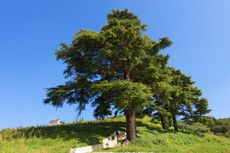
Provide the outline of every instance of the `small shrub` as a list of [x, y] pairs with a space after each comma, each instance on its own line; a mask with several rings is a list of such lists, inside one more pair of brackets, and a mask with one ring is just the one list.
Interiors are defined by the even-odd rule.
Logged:
[[209, 128], [200, 123], [187, 124], [183, 122], [179, 122], [178, 125], [179, 129], [186, 132], [197, 133], [204, 133], [209, 132]]

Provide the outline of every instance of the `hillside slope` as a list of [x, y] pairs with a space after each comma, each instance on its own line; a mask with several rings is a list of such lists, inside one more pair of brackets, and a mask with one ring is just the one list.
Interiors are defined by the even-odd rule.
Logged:
[[[124, 117], [119, 117], [121, 118], [107, 119], [103, 121], [95, 121], [70, 124], [54, 127], [33, 127], [17, 129], [12, 129], [4, 130], [0, 131], [0, 153], [68, 153], [70, 148], [78, 146], [83, 146], [100, 143], [103, 138], [108, 136], [114, 131], [118, 129], [124, 130], [125, 123]], [[147, 118], [138, 120], [138, 138], [132, 143], [126, 146], [108, 150], [100, 150], [103, 151], [117, 151], [122, 152], [126, 151], [130, 152], [134, 151], [145, 152], [154, 152], [197, 153], [230, 153], [230, 139], [223, 137], [217, 136], [210, 134], [198, 135], [188, 134], [180, 132], [176, 133], [171, 132], [165, 133], [160, 130], [160, 125], [156, 124], [152, 124]]]

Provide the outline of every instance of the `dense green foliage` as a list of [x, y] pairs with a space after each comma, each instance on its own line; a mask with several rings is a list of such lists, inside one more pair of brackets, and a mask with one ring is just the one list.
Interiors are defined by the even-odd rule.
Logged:
[[64, 72], [65, 77], [69, 80], [64, 84], [53, 88], [49, 88], [47, 92], [47, 97], [43, 102], [59, 107], [65, 102], [69, 104], [77, 104], [79, 113], [84, 110], [86, 105], [90, 103], [95, 107], [94, 114], [98, 119], [112, 114], [112, 112], [125, 114], [126, 118], [126, 126], [127, 138], [131, 141], [136, 138], [136, 115], [142, 115], [159, 116], [162, 126], [165, 130], [173, 124], [175, 131], [178, 131], [177, 118], [182, 117], [186, 120], [196, 121], [203, 115], [209, 112], [207, 100], [201, 97], [202, 93], [194, 84], [191, 78], [180, 71], [167, 65], [169, 56], [161, 53], [161, 51], [172, 44], [172, 41], [165, 36], [158, 41], [153, 40], [144, 33], [147, 29], [147, 26], [141, 23], [140, 19], [134, 14], [126, 10], [113, 10], [107, 17], [107, 24], [104, 25], [99, 32], [88, 30], [83, 30], [79, 31], [70, 45], [62, 44], [61, 49], [56, 52], [57, 59], [62, 60], [67, 66]]
[[[173, 68], [167, 66], [157, 73], [147, 76], [143, 80], [146, 84], [151, 85], [150, 86], [154, 93], [153, 98], [153, 104], [144, 111], [146, 115], [147, 114], [153, 117], [153, 118], [157, 118], [161, 120], [162, 128], [166, 129], [173, 125], [175, 130], [178, 131], [177, 118], [179, 117], [188, 122], [196, 122], [202, 116], [210, 111], [208, 108], [208, 103], [207, 99], [201, 97], [202, 95], [201, 90], [194, 86], [194, 83], [190, 77], [184, 74], [180, 71]], [[144, 71], [144, 73], [148, 73], [146, 72]], [[147, 74], [151, 74], [150, 72]]]
[[56, 52], [56, 57], [68, 65], [64, 73], [69, 80], [66, 84], [48, 89], [47, 96], [44, 102], [49, 103], [55, 106], [62, 106], [64, 102], [71, 104], [78, 104], [78, 108], [79, 112], [85, 109], [85, 105], [91, 102], [96, 108], [93, 114], [97, 117], [103, 117], [111, 114], [111, 110], [112, 108], [119, 112], [124, 113], [126, 117], [126, 122], [127, 136], [130, 141], [136, 138], [136, 113], [142, 111], [143, 109], [151, 104], [152, 90], [145, 84], [140, 81], [135, 79], [135, 73], [139, 71], [144, 67], [143, 62], [147, 59], [151, 59], [150, 62], [157, 62], [161, 63], [161, 60], [167, 57], [159, 54], [159, 51], [170, 45], [171, 41], [167, 38], [162, 38], [160, 42], [154, 41], [142, 33], [146, 30], [146, 25], [143, 25], [137, 16], [127, 10], [114, 10], [107, 15], [108, 23], [103, 26], [99, 32], [88, 30], [81, 30], [75, 37], [71, 45], [62, 44], [62, 48]]
[[205, 116], [201, 117], [198, 121], [199, 122], [206, 126], [210, 129], [210, 131], [216, 134], [223, 135], [229, 137], [230, 137], [230, 118], [218, 119], [215, 118], [210, 116]]
[[210, 129], [206, 126], [201, 123], [197, 122], [198, 123], [187, 124], [183, 122], [179, 122], [178, 125], [178, 126], [181, 132], [182, 131], [192, 133], [205, 133], [210, 131]]
[[[108, 136], [116, 130], [118, 129], [125, 130], [125, 117], [120, 117], [118, 118], [108, 118], [102, 121], [79, 122], [60, 126], [50, 127], [43, 126], [13, 129], [7, 129], [0, 132], [0, 153], [67, 153], [71, 147], [83, 146], [100, 143], [103, 138]], [[137, 125], [138, 138], [130, 144], [126, 146], [117, 148], [110, 150], [100, 150], [103, 151], [114, 151], [125, 152], [125, 151], [132, 152], [151, 152], [190, 153], [228, 153], [229, 151], [230, 139], [223, 137], [205, 133], [197, 134], [199, 133], [191, 134], [185, 131], [186, 132], [169, 132], [165, 133], [161, 128], [160, 123], [152, 123], [150, 119], [146, 117], [142, 119], [137, 119]]]

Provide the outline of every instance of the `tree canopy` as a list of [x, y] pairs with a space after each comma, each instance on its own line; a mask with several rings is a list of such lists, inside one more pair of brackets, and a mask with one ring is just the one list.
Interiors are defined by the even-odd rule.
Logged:
[[[172, 67], [167, 66], [168, 55], [161, 54], [160, 51], [171, 45], [172, 41], [165, 36], [157, 41], [153, 40], [144, 33], [147, 29], [146, 25], [141, 23], [140, 19], [134, 14], [126, 10], [113, 10], [107, 17], [107, 24], [103, 26], [99, 32], [90, 30], [81, 30], [75, 36], [71, 44], [61, 44], [61, 48], [56, 53], [57, 59], [63, 61], [67, 66], [64, 72], [64, 77], [69, 80], [63, 85], [47, 89], [47, 97], [44, 101], [44, 103], [53, 105], [60, 108], [65, 102], [69, 104], [77, 104], [79, 113], [84, 110], [86, 105], [90, 103], [95, 107], [94, 116], [102, 118], [113, 113], [112, 109], [116, 112], [124, 113], [126, 117], [126, 123], [127, 137], [130, 141], [136, 138], [136, 115], [142, 113], [146, 110], [151, 110], [148, 112], [156, 112], [165, 119], [161, 121], [166, 122], [166, 113], [168, 121], [172, 119], [174, 123], [178, 115], [182, 115], [188, 118], [201, 116], [207, 112], [207, 101], [200, 98], [201, 92], [198, 88], [194, 87], [190, 77], [188, 77]], [[177, 126], [174, 126], [176, 130]]]

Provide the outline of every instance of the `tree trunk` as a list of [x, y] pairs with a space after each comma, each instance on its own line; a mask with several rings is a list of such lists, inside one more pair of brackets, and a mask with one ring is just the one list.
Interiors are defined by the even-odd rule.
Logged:
[[127, 138], [130, 142], [131, 141], [135, 139], [137, 135], [136, 134], [136, 116], [135, 111], [131, 108], [130, 108], [126, 111], [125, 116], [126, 114], [126, 128]]
[[[126, 117], [126, 129], [127, 139], [130, 141], [134, 140], [137, 136], [136, 129], [136, 115], [135, 111], [131, 105], [130, 103], [131, 103], [130, 99], [128, 102], [129, 103], [128, 106], [129, 104], [128, 108], [127, 108], [125, 113]], [[124, 72], [124, 76], [127, 81], [128, 81], [132, 80], [130, 78], [130, 72], [131, 71], [127, 70]]]
[[159, 114], [161, 122], [162, 128], [163, 129], [165, 130], [166, 128], [165, 120], [162, 114]]
[[178, 127], [175, 113], [173, 111], [172, 113], [172, 117], [173, 121], [174, 131], [178, 132], [176, 131], [178, 131]]

